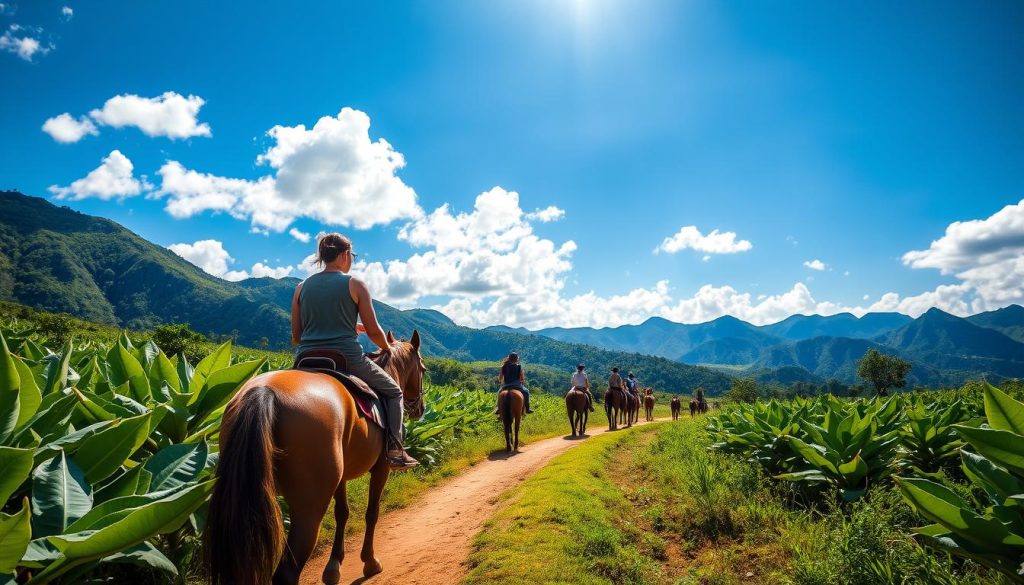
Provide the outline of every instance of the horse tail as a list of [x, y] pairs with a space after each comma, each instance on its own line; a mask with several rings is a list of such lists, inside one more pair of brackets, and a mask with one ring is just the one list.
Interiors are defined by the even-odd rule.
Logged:
[[211, 499], [204, 537], [204, 554], [209, 573], [211, 585], [262, 585], [271, 582], [283, 548], [284, 533], [281, 512], [277, 503], [273, 466], [276, 449], [273, 441], [276, 404], [274, 393], [269, 387], [254, 387], [241, 397], [235, 408], [228, 407], [221, 430], [221, 447], [217, 470], [217, 480]]

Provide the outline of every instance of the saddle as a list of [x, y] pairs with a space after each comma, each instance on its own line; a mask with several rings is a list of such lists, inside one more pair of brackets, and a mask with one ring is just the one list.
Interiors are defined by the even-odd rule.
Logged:
[[386, 429], [383, 414], [384, 409], [383, 402], [377, 394], [361, 379], [347, 372], [347, 360], [340, 352], [328, 349], [312, 349], [303, 352], [297, 356], [292, 369], [321, 374], [329, 376], [340, 382], [353, 398], [357, 406], [360, 416], [374, 423], [382, 429]]

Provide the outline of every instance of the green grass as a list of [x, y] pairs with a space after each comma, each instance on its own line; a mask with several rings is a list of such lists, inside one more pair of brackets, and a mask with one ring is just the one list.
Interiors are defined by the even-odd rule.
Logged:
[[507, 494], [505, 502], [476, 539], [470, 561], [471, 571], [465, 582], [470, 584], [523, 583], [645, 583], [651, 573], [657, 573], [658, 565], [642, 554], [636, 543], [641, 535], [632, 534], [620, 527], [616, 517], [630, 513], [632, 507], [608, 476], [620, 447], [652, 433], [657, 425], [647, 425], [620, 432], [597, 436], [558, 457], [514, 491]]
[[927, 551], [913, 541], [910, 529], [923, 524], [894, 492], [880, 489], [853, 505], [809, 510], [794, 504], [791, 493], [764, 477], [759, 467], [706, 449], [710, 443], [702, 418], [652, 425], [594, 438], [559, 457], [510, 494], [476, 540], [467, 584], [500, 583], [614, 583], [691, 585], [756, 583], [882, 585], [893, 583], [964, 584], [1001, 583], [975, 566]]

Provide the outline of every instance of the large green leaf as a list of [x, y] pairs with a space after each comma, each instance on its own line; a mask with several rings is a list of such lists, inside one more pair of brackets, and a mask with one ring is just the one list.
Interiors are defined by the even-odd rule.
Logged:
[[148, 569], [154, 569], [162, 571], [174, 576], [178, 575], [177, 567], [164, 555], [158, 549], [148, 542], [144, 542], [132, 548], [106, 557], [102, 559], [102, 563], [121, 563], [133, 564]]
[[0, 447], [0, 508], [7, 500], [30, 475], [33, 467], [33, 455], [34, 449], [22, 449], [11, 447]]
[[150, 399], [151, 395], [148, 376], [140, 363], [128, 349], [119, 344], [112, 349], [109, 355], [110, 381], [113, 385], [117, 386], [127, 382], [132, 396], [137, 401], [144, 403]]
[[984, 397], [985, 411], [988, 423], [994, 429], [1013, 432], [1019, 435], [1024, 435], [1024, 405], [1000, 390], [985, 382], [984, 387]]
[[43, 390], [43, 395], [63, 389], [67, 384], [69, 370], [69, 366], [72, 352], [72, 341], [68, 339], [59, 358], [54, 357], [47, 366], [46, 374], [47, 374]]
[[178, 392], [182, 392], [182, 387], [180, 377], [174, 365], [161, 350], [156, 356], [150, 372], [151, 388], [159, 388], [163, 383]]
[[118, 475], [97, 491], [94, 497], [95, 502], [100, 503], [117, 498], [146, 493], [152, 480], [152, 474], [144, 469], [143, 465], [136, 465], [135, 467]]
[[14, 430], [19, 419], [20, 409], [19, 403], [20, 377], [15, 362], [15, 358], [10, 352], [2, 332], [0, 332], [0, 442], [4, 442]]
[[21, 509], [17, 514], [10, 516], [0, 513], [0, 574], [11, 573], [15, 569], [26, 550], [31, 539], [30, 513], [27, 498], [23, 500]]
[[963, 469], [968, 478], [975, 484], [981, 486], [995, 502], [1001, 503], [1012, 496], [1024, 493], [1024, 482], [1014, 476], [1007, 471], [981, 456], [961, 449], [961, 456], [963, 464]]
[[32, 531], [38, 537], [63, 533], [69, 525], [87, 513], [92, 507], [92, 491], [81, 469], [61, 451], [53, 458], [37, 467], [32, 476]]
[[44, 461], [49, 459], [56, 455], [58, 451], [62, 451], [68, 455], [72, 455], [85, 440], [110, 425], [114, 424], [114, 421], [101, 421], [59, 436], [36, 448], [34, 456], [35, 465], [38, 465]]
[[1000, 553], [1018, 555], [1024, 552], [1024, 537], [1010, 532], [1004, 524], [994, 518], [986, 518], [976, 513], [952, 490], [940, 484], [921, 478], [899, 478], [897, 484], [905, 500], [924, 517], [940, 524], [966, 540]]
[[267, 359], [263, 359], [244, 362], [215, 371], [209, 375], [206, 382], [200, 392], [200, 399], [194, 407], [194, 421], [202, 421], [209, 414], [228, 402], [241, 387], [247, 381], [262, 367]]
[[153, 412], [144, 415], [123, 419], [85, 440], [74, 455], [74, 459], [84, 471], [87, 479], [91, 482], [98, 482], [110, 476], [145, 442], [150, 432], [150, 424]]
[[820, 469], [834, 475], [838, 474], [838, 470], [836, 466], [823, 455], [816, 446], [810, 445], [795, 437], [790, 436], [785, 438], [792, 448], [811, 464]]
[[212, 492], [214, 481], [211, 480], [180, 491], [160, 500], [138, 508], [116, 522], [97, 531], [86, 531], [73, 534], [49, 537], [48, 541], [65, 555], [48, 566], [33, 579], [33, 585], [47, 583], [79, 565], [103, 558], [138, 545], [155, 535], [175, 530], [187, 520], [190, 514], [201, 506]]
[[226, 368], [230, 365], [230, 356], [231, 342], [229, 341], [218, 347], [214, 352], [203, 358], [195, 368], [188, 389], [189, 393], [194, 395], [193, 404], [200, 398], [199, 392], [206, 384], [206, 380], [213, 372]]
[[20, 428], [32, 418], [38, 410], [42, 401], [42, 395], [29, 366], [22, 360], [15, 356], [14, 363], [20, 379], [19, 400], [19, 415], [16, 424], [16, 428]]
[[185, 444], [171, 445], [162, 449], [147, 460], [143, 467], [153, 475], [150, 490], [156, 492], [180, 487], [197, 479], [205, 467], [208, 455], [208, 447], [205, 441], [192, 444]]
[[1024, 474], [1024, 437], [1011, 431], [981, 428], [976, 428], [964, 425], [953, 425], [957, 432], [980, 454], [996, 463], [1007, 467], [1019, 474]]
[[111, 525], [136, 509], [169, 496], [174, 492], [168, 490], [146, 494], [132, 495], [112, 499], [96, 505], [84, 516], [68, 527], [67, 534], [88, 530], [96, 530]]

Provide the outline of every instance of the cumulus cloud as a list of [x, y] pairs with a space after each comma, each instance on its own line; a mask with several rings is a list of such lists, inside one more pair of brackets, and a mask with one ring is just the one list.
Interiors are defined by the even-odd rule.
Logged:
[[147, 98], [132, 94], [117, 95], [107, 100], [101, 108], [92, 110], [89, 115], [98, 123], [117, 128], [129, 126], [136, 127], [149, 136], [163, 136], [173, 139], [179, 139], [200, 136], [211, 136], [210, 126], [205, 123], [199, 123], [197, 119], [199, 111], [206, 102], [201, 97], [192, 95], [185, 97], [171, 90], [157, 97]]
[[370, 119], [365, 113], [345, 107], [337, 116], [324, 116], [309, 130], [302, 124], [292, 127], [276, 126], [266, 133], [275, 143], [256, 160], [272, 168], [275, 174], [255, 180], [227, 178], [186, 169], [176, 161], [167, 162], [159, 171], [163, 181], [158, 195], [168, 197], [167, 210], [176, 217], [187, 217], [206, 211], [225, 211], [237, 218], [250, 220], [254, 228], [279, 232], [284, 231], [298, 217], [309, 217], [325, 224], [366, 229], [400, 220], [419, 219], [424, 214], [417, 202], [416, 193], [396, 175], [405, 164], [404, 157], [383, 139], [372, 140], [369, 135]]
[[539, 221], [543, 223], [551, 222], [563, 219], [566, 211], [553, 205], [546, 208], [536, 210], [533, 212], [526, 214], [526, 219]]
[[31, 27], [15, 24], [11, 24], [0, 37], [0, 49], [14, 54], [26, 61], [32, 61], [36, 55], [45, 55], [55, 47], [52, 43], [43, 40], [43, 29], [39, 27]]
[[289, 229], [288, 233], [297, 240], [304, 243], [308, 243], [311, 239], [311, 235], [298, 229], [293, 227], [294, 228]]
[[78, 141], [87, 135], [98, 135], [98, 131], [92, 120], [84, 116], [76, 119], [68, 113], [64, 113], [46, 120], [41, 129], [48, 134], [56, 141], [62, 143], [73, 143]]
[[696, 226], [683, 226], [676, 234], [665, 238], [659, 246], [655, 249], [655, 253], [664, 252], [671, 254], [687, 249], [692, 249], [709, 254], [730, 254], [748, 251], [753, 248], [751, 242], [746, 240], [737, 240], [736, 232], [721, 232], [716, 228], [706, 235], [702, 234]]
[[74, 13], [72, 8], [68, 6], [62, 6], [61, 12], [62, 18], [66, 21], [70, 21]]
[[954, 222], [947, 227], [943, 236], [931, 243], [928, 249], [907, 252], [902, 258], [904, 264], [917, 269], [925, 268], [938, 269], [941, 274], [954, 276], [962, 282], [953, 289], [947, 289], [947, 296], [958, 292], [965, 296], [956, 307], [966, 306], [969, 299], [971, 311], [993, 310], [1013, 303], [1024, 303], [1024, 199], [1016, 204], [1008, 205], [985, 219]]
[[193, 243], [178, 243], [167, 246], [171, 251], [200, 268], [211, 275], [231, 281], [239, 281], [250, 277], [259, 278], [263, 277], [282, 278], [290, 275], [294, 270], [294, 266], [272, 267], [260, 262], [253, 265], [250, 272], [243, 270], [231, 270], [229, 266], [236, 261], [224, 247], [222, 242], [214, 239], [198, 240]]
[[818, 271], [824, 271], [827, 267], [827, 265], [818, 259], [814, 259], [812, 260], [803, 262], [804, 266], [810, 269]]
[[48, 188], [58, 200], [80, 200], [88, 198], [95, 198], [103, 200], [122, 199], [138, 195], [153, 187], [146, 181], [146, 177], [136, 178], [133, 173], [134, 167], [131, 161], [118, 150], [113, 150], [108, 156], [103, 159], [99, 167], [90, 172], [84, 177], [73, 182], [67, 188], [54, 185]]

